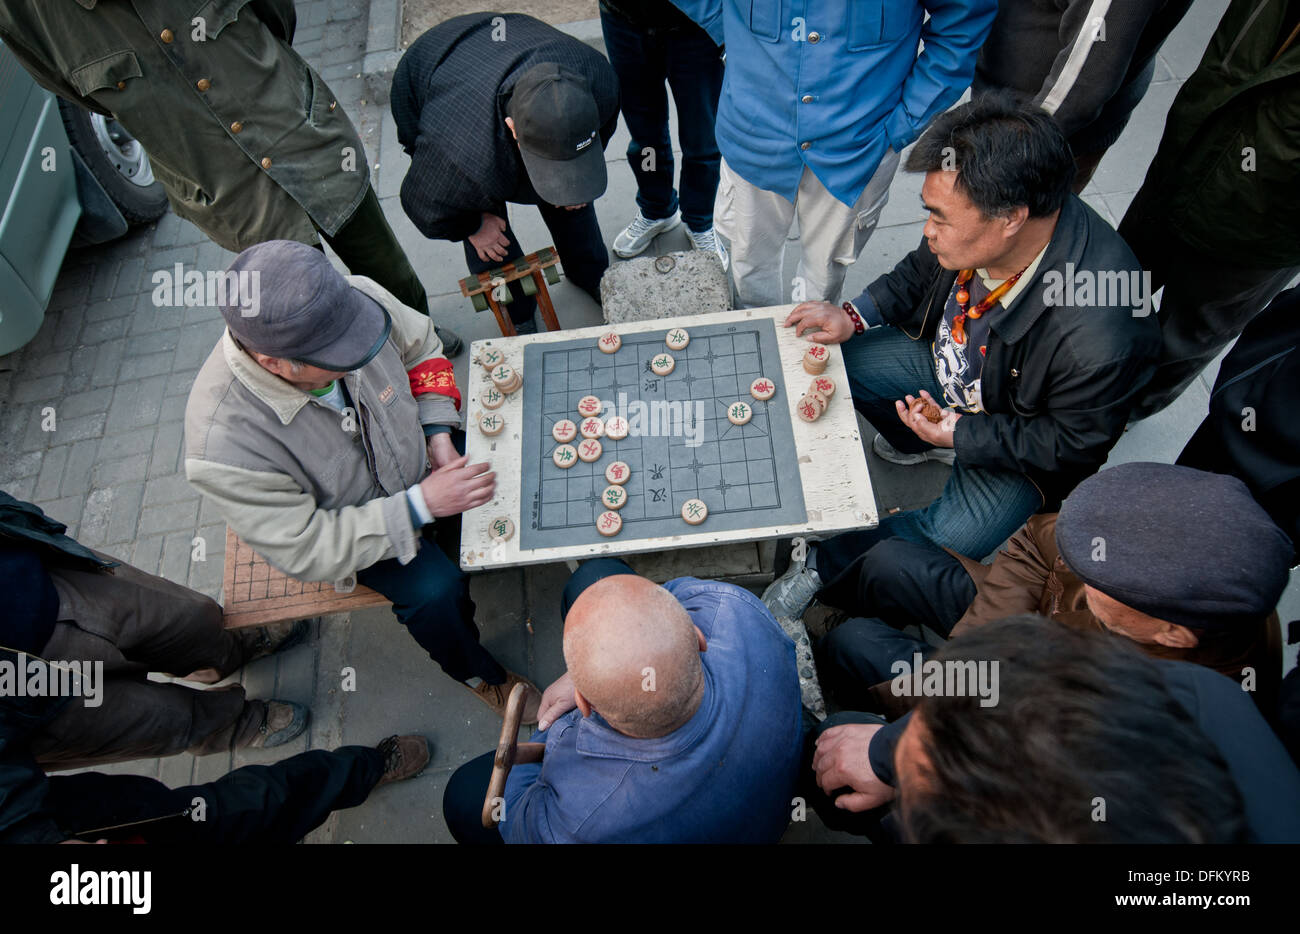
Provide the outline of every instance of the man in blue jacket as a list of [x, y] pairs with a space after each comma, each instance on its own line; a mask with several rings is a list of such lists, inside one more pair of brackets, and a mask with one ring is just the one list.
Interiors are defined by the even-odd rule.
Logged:
[[622, 561], [602, 559], [586, 563], [570, 580], [563, 597], [565, 659], [569, 670], [544, 693], [535, 742], [546, 743], [543, 762], [516, 766], [508, 777], [499, 831], [485, 832], [477, 823], [492, 765], [492, 753], [467, 763], [452, 777], [444, 797], [444, 816], [459, 842], [509, 843], [608, 842], [673, 843], [773, 843], [779, 840], [790, 818], [802, 747], [802, 712], [793, 645], [758, 599], [743, 589], [722, 583], [680, 577], [661, 587], [634, 574]]
[[733, 274], [741, 307], [777, 305], [789, 300], [781, 278], [784, 243], [797, 213], [803, 248], [791, 299], [838, 301], [845, 275], [875, 228], [902, 150], [969, 87], [980, 47], [991, 28], [998, 4], [993, 0], [673, 0], [676, 5], [703, 26], [728, 56], [715, 130], [722, 159], [714, 228], [731, 242]]

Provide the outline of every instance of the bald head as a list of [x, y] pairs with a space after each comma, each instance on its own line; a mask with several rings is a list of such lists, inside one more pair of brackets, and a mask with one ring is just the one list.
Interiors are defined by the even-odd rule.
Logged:
[[601, 579], [584, 591], [570, 608], [565, 624], [563, 647], [569, 674], [578, 693], [617, 730], [634, 738], [661, 737], [684, 725], [697, 710], [703, 693], [703, 674], [700, 656], [704, 640], [685, 609], [667, 590], [640, 576], [620, 574]]

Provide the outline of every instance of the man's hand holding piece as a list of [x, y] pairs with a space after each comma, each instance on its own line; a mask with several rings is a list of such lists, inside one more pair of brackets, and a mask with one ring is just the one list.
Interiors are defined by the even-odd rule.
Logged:
[[488, 463], [468, 464], [468, 456], [459, 456], [450, 462], [433, 470], [420, 484], [421, 493], [432, 515], [437, 518], [455, 515], [484, 504], [491, 500], [495, 489], [495, 476]]
[[[954, 448], [953, 436], [956, 424], [962, 414], [939, 406], [926, 390], [921, 390], [919, 398], [909, 395], [895, 403], [900, 420], [922, 440], [934, 447]], [[943, 415], [938, 422], [932, 421], [925, 413], [938, 411]]]
[[836, 807], [854, 812], [866, 811], [887, 803], [895, 798], [895, 789], [881, 781], [874, 772], [870, 763], [869, 752], [870, 743], [876, 732], [883, 728], [883, 724], [846, 724], [829, 728], [817, 738], [813, 765], [818, 786], [828, 795], [846, 787], [851, 790], [833, 799]]

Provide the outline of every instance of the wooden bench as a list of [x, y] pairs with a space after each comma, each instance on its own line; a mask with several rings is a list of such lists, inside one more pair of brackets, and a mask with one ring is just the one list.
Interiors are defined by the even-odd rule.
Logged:
[[348, 593], [338, 593], [332, 583], [305, 582], [294, 579], [273, 568], [227, 527], [223, 581], [224, 621], [227, 628], [265, 625], [391, 604], [384, 596], [360, 584]]
[[509, 283], [518, 281], [525, 295], [535, 296], [541, 317], [548, 332], [561, 329], [549, 294], [548, 285], [559, 283], [559, 271], [555, 268], [560, 259], [552, 245], [538, 251], [484, 272], [464, 278], [459, 283], [463, 296], [470, 298], [476, 311], [492, 309], [503, 336], [515, 336], [517, 332], [510, 316], [503, 307], [515, 299], [507, 287]]

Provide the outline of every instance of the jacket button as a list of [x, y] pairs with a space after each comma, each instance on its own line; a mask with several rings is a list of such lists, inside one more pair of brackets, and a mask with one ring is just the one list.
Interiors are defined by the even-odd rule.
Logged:
[[814, 99], [812, 95], [805, 95], [801, 97], [801, 102], [805, 104], [812, 103]]
[[272, 165], [272, 160], [268, 157], [263, 157], [260, 162], [262, 169], [268, 170]]
[[1020, 374], [1019, 370], [1015, 368], [1010, 369], [1010, 374], [1012, 378], [1019, 378]]
[[330, 106], [329, 104], [328, 110], [331, 112], [335, 111], [337, 105], [337, 101], [331, 101]]
[[242, 122], [238, 121], [234, 121], [230, 126], [231, 132], [237, 134], [241, 132], [243, 128]]
[[201, 78], [196, 83], [197, 89], [201, 92], [205, 92], [209, 90], [211, 86], [210, 80], [206, 78]]
[[811, 147], [811, 142], [804, 141], [800, 145], [801, 150], [808, 151]]
[[126, 83], [123, 81], [118, 81], [116, 85], [118, 90], [124, 90], [126, 87]]
[[163, 43], [169, 44], [173, 42], [174, 38], [173, 32], [169, 29], [163, 29], [160, 34], [160, 38]]
[[820, 41], [821, 37], [819, 33], [814, 31], [815, 32], [810, 32], [807, 36], [807, 41], [811, 44], [816, 44]]

